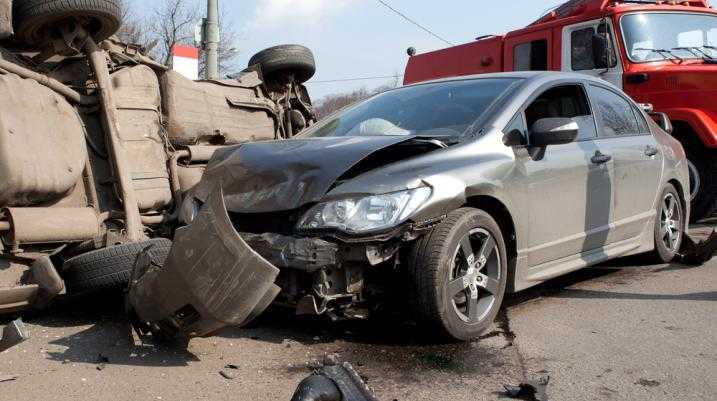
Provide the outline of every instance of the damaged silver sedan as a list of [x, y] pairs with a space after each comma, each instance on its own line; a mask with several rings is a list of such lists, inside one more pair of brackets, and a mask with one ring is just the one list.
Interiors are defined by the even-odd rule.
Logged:
[[[193, 271], [209, 272], [219, 264], [213, 243], [238, 244], [239, 253], [225, 252], [226, 260], [238, 267], [236, 276], [224, 270], [200, 274], [188, 292], [210, 298], [218, 308], [260, 273], [267, 283], [276, 267], [278, 289], [267, 285], [242, 310], [241, 316], [223, 321], [239, 323], [261, 311], [279, 293], [275, 303], [294, 307], [298, 313], [327, 314], [337, 318], [364, 316], [385, 302], [400, 302], [414, 311], [416, 318], [443, 336], [463, 340], [476, 338], [491, 325], [507, 292], [518, 291], [581, 268], [621, 256], [648, 253], [661, 262], [672, 261], [679, 249], [689, 212], [689, 182], [684, 150], [668, 133], [668, 120], [662, 119], [662, 127], [618, 89], [587, 76], [540, 72], [499, 74], [432, 82], [389, 91], [332, 115], [292, 140], [246, 144], [219, 150], [212, 159], [201, 182], [185, 197], [180, 219], [190, 226], [180, 239], [184, 260], [169, 260]], [[227, 218], [234, 230], [217, 229], [218, 236], [207, 236], [208, 223]], [[197, 315], [196, 309], [174, 304], [175, 321]], [[172, 284], [157, 293], [175, 293], [186, 287]]]

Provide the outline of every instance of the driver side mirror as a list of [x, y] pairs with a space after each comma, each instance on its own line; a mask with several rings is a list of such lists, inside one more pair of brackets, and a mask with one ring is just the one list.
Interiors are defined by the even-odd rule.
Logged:
[[592, 45], [594, 65], [595, 69], [602, 69], [609, 68], [610, 66], [608, 42], [607, 38], [603, 35], [599, 34], [593, 34], [592, 39]]
[[670, 118], [666, 113], [657, 112], [653, 112], [649, 114], [655, 121], [663, 130], [669, 134], [671, 134], [674, 132], [674, 128]]
[[530, 131], [530, 145], [534, 147], [545, 147], [551, 145], [556, 145], [572, 143], [577, 139], [579, 132], [579, 124], [572, 119], [568, 118], [543, 118], [534, 123]]

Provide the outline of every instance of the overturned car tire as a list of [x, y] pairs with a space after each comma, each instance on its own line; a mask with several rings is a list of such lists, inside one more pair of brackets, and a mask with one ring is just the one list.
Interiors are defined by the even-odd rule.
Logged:
[[43, 44], [49, 37], [48, 30], [63, 20], [73, 18], [81, 22], [82, 26], [92, 35], [95, 41], [99, 42], [108, 38], [118, 31], [121, 25], [122, 15], [120, 0], [24, 0], [22, 1], [14, 1], [13, 8], [15, 33], [21, 40], [33, 45]]
[[301, 84], [307, 81], [313, 77], [316, 71], [315, 59], [311, 50], [301, 45], [280, 45], [263, 50], [252, 57], [249, 62], [249, 66], [259, 65], [263, 74], [267, 80], [272, 80], [282, 75], [289, 75], [293, 74], [296, 82]]
[[156, 254], [161, 254], [165, 260], [172, 245], [170, 240], [160, 238], [137, 243], [124, 244], [110, 247], [86, 253], [70, 259], [65, 262], [63, 276], [69, 295], [85, 295], [102, 291], [120, 290], [127, 287], [137, 256], [146, 248], [151, 247]]

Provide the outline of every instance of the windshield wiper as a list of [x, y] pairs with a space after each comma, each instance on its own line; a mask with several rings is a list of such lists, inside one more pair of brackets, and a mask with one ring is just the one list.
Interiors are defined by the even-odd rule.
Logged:
[[700, 47], [694, 46], [692, 47], [678, 47], [670, 49], [673, 51], [677, 50], [690, 52], [691, 53], [699, 58], [701, 58], [705, 60], [714, 60], [714, 57], [713, 57], [702, 49], [707, 47]]
[[647, 51], [656, 53], [660, 55], [666, 60], [673, 60], [675, 59], [680, 61], [680, 62], [684, 61], [684, 59], [676, 55], [669, 50], [665, 49], [640, 48], [636, 48], [632, 50], [635, 51]]

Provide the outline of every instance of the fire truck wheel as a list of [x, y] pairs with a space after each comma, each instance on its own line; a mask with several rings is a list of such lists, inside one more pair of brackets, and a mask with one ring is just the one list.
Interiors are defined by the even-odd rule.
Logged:
[[166, 259], [172, 244], [171, 240], [163, 239], [154, 239], [143, 242], [124, 244], [105, 248], [83, 254], [67, 260], [64, 264], [62, 274], [69, 295], [86, 295], [104, 291], [121, 290], [126, 288], [137, 257], [141, 251], [151, 246], [158, 255], [162, 255], [161, 259]]
[[46, 43], [52, 36], [50, 29], [67, 20], [80, 23], [93, 37], [98, 43], [116, 33], [121, 25], [122, 13], [120, 4], [122, 0], [24, 0], [13, 2], [14, 26], [17, 37], [31, 45], [40, 45]]
[[697, 222], [707, 218], [712, 217], [717, 210], [717, 152], [713, 150], [705, 148], [703, 144], [697, 141], [683, 141], [689, 162], [690, 174], [691, 196], [691, 222]]
[[252, 57], [249, 62], [249, 66], [259, 65], [265, 78], [270, 80], [282, 75], [293, 74], [296, 82], [300, 84], [309, 80], [316, 73], [316, 66], [314, 56], [311, 50], [301, 45], [280, 45], [263, 50]]

